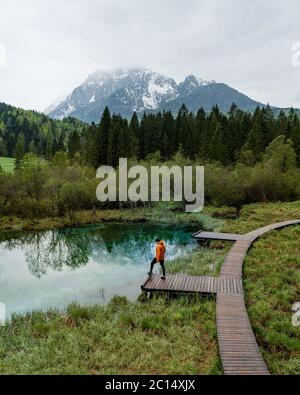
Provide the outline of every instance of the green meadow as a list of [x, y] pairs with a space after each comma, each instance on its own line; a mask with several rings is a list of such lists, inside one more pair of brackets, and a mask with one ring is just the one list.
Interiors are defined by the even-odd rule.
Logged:
[[13, 158], [4, 157], [0, 157], [0, 168], [2, 168], [5, 172], [9, 173], [13, 171], [14, 169], [15, 163], [15, 159]]
[[[25, 315], [15, 315], [10, 323], [1, 329], [0, 346], [0, 374], [200, 374], [223, 374], [218, 352], [214, 298], [186, 297], [170, 298], [159, 296], [147, 301], [142, 295], [135, 303], [116, 296], [107, 305], [86, 307], [75, 304], [71, 305], [62, 313], [56, 311], [36, 312]], [[261, 351], [272, 374], [300, 374], [300, 329], [292, 326], [292, 305], [300, 299], [299, 285], [300, 279], [300, 249], [299, 245], [300, 227], [296, 226], [268, 233], [256, 242], [245, 260], [244, 285], [248, 312]], [[238, 218], [232, 218], [232, 209], [207, 207], [205, 215], [220, 230], [244, 233], [261, 226], [286, 219], [300, 218], [300, 201], [291, 203], [254, 204], [244, 206]], [[217, 275], [226, 253], [230, 247], [231, 243], [213, 242], [209, 249], [199, 248], [185, 257], [175, 260], [167, 266], [169, 272], [184, 272], [197, 275]]]

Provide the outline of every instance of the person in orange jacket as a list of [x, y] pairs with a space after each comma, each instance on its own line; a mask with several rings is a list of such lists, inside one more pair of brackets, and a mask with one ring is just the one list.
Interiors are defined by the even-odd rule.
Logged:
[[157, 263], [160, 263], [163, 273], [162, 279], [165, 280], [166, 276], [164, 261], [165, 259], [165, 255], [166, 249], [164, 241], [160, 240], [161, 239], [156, 239], [156, 255], [154, 259], [153, 259], [151, 263], [150, 272], [147, 274], [152, 277], [154, 265]]

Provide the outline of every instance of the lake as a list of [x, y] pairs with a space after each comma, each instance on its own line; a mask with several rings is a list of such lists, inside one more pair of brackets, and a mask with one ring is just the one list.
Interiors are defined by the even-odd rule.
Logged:
[[[49, 308], [63, 309], [69, 304], [75, 301], [85, 305], [97, 303], [105, 303], [116, 294], [125, 296], [132, 300], [140, 294], [140, 287], [147, 275], [149, 264], [154, 255], [155, 247], [155, 239], [159, 237], [166, 241], [167, 248], [166, 263], [171, 260], [185, 255], [197, 246], [191, 235], [201, 227], [148, 224], [131, 224], [112, 223], [76, 228], [71, 228], [42, 232], [22, 232], [11, 234], [4, 240], [0, 242], [0, 302], [6, 305], [8, 319], [12, 313], [23, 313], [35, 310], [45, 310]], [[159, 273], [159, 264], [154, 270]]]

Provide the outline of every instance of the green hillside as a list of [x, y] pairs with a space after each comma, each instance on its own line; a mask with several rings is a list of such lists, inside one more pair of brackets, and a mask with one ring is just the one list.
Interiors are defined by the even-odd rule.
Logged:
[[40, 157], [51, 158], [56, 151], [65, 151], [70, 134], [75, 132], [80, 136], [88, 125], [80, 121], [72, 118], [67, 118], [63, 120], [54, 120], [39, 112], [24, 110], [0, 102], [0, 157], [15, 157], [17, 153], [20, 158], [29, 152], [35, 153]]
[[15, 160], [16, 159], [5, 157], [0, 157], [0, 167], [6, 172], [12, 172], [14, 168]]

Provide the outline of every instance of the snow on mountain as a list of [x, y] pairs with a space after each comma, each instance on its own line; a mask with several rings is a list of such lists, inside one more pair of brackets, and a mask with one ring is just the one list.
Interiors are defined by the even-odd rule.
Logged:
[[177, 90], [178, 86], [174, 79], [170, 78], [158, 73], [143, 69], [116, 69], [108, 72], [98, 71], [92, 74], [63, 101], [48, 114], [54, 118], [62, 119], [68, 116], [72, 116], [89, 121], [93, 120], [98, 121], [102, 110], [105, 103], [110, 102], [113, 112], [119, 112], [124, 116], [124, 111], [129, 115], [134, 111], [141, 113], [148, 110], [156, 110], [163, 102], [167, 102], [175, 99], [178, 95]]
[[162, 101], [168, 101], [176, 98], [177, 94], [177, 85], [175, 81], [154, 73], [150, 73], [151, 77], [148, 83], [147, 89], [145, 93], [142, 98], [145, 109], [155, 110], [159, 107]]
[[213, 79], [213, 81], [206, 81], [199, 78], [193, 75], [190, 75], [185, 78], [185, 80], [178, 85], [178, 94], [179, 96], [183, 96], [190, 95], [195, 89], [200, 87], [201, 86], [205, 86], [216, 83]]
[[98, 122], [105, 107], [108, 106], [111, 112], [119, 114], [129, 119], [134, 111], [140, 116], [145, 112], [168, 110], [175, 114], [184, 103], [189, 109], [195, 113], [201, 106], [208, 112], [214, 105], [218, 105], [221, 111], [227, 112], [234, 101], [242, 110], [252, 111], [258, 106], [264, 106], [236, 90], [224, 84], [213, 81], [206, 81], [191, 74], [178, 84], [173, 78], [145, 69], [117, 69], [109, 71], [98, 71], [92, 74], [64, 100], [52, 108], [49, 114], [52, 118], [62, 119], [69, 116], [75, 117], [88, 122]]
[[68, 95], [66, 93], [58, 98], [50, 105], [44, 110], [44, 113], [47, 115], [53, 111], [66, 99]]

